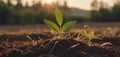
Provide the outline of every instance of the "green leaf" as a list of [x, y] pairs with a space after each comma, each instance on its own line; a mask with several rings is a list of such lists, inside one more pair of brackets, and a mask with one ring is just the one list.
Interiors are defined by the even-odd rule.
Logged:
[[95, 36], [94, 35], [93, 39], [98, 40], [102, 40], [102, 38]]
[[31, 40], [33, 39], [31, 37], [27, 35], [26, 37]]
[[84, 30], [81, 34], [85, 36], [86, 38], [90, 40], [90, 35], [85, 31]]
[[70, 31], [76, 22], [77, 21], [70, 21], [66, 23], [65, 23], [62, 28], [62, 31], [66, 32]]
[[60, 10], [57, 8], [55, 12], [56, 18], [56, 20], [60, 27], [62, 25], [63, 21], [63, 16]]
[[94, 31], [91, 31], [89, 34], [89, 35], [91, 39], [94, 38], [95, 34], [94, 36]]
[[59, 28], [54, 22], [44, 19], [44, 21], [49, 27], [53, 29], [53, 30], [58, 32], [59, 30]]
[[90, 39], [92, 40], [93, 39], [97, 40], [101, 40], [103, 39], [96, 36], [95, 35], [94, 31], [91, 31], [89, 35], [90, 35]]

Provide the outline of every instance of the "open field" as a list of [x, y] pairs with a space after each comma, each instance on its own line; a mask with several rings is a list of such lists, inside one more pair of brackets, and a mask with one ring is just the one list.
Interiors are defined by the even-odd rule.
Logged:
[[[117, 22], [113, 23], [86, 23], [76, 24], [75, 28], [70, 32], [64, 33], [63, 36], [62, 40], [61, 40], [55, 45], [54, 49], [52, 49], [55, 43], [55, 33], [48, 28], [47, 26], [43, 25], [35, 25], [15, 26], [0, 26], [0, 57], [120, 57], [120, 23], [116, 23]], [[91, 41], [93, 46], [92, 47], [87, 45], [87, 41], [88, 41], [81, 33], [81, 32], [86, 29], [83, 29], [83, 25], [87, 25], [86, 24], [91, 26], [95, 32], [95, 35], [103, 39], [101, 40], [93, 40]], [[105, 43], [108, 42], [112, 43], [112, 45], [106, 45], [102, 46], [103, 43]], [[112, 30], [109, 30], [106, 28], [111, 27], [112, 27]], [[32, 39], [28, 39], [27, 36], [30, 36], [31, 38]]]
[[[38, 24], [36, 25], [23, 25], [25, 26], [19, 25], [20, 26], [15, 25], [11, 25], [3, 26], [5, 25], [2, 26], [1, 24], [0, 29], [0, 35], [3, 34], [21, 34], [26, 33], [24, 34], [34, 33], [38, 33], [42, 32], [51, 31], [47, 29], [49, 29], [46, 25]], [[92, 26], [91, 27], [96, 29], [99, 28], [99, 29], [111, 27], [114, 28], [120, 28], [120, 22], [112, 22], [108, 23], [80, 23], [75, 25], [74, 30], [79, 29], [83, 29], [83, 26], [86, 25]]]

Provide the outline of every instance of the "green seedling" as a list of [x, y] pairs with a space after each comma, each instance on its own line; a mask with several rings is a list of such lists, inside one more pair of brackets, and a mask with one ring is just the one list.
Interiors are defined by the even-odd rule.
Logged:
[[45, 24], [47, 24], [52, 30], [56, 31], [59, 35], [60, 37], [63, 32], [69, 32], [72, 28], [76, 22], [77, 21], [69, 21], [64, 24], [63, 23], [63, 15], [61, 11], [57, 8], [55, 12], [56, 20], [57, 24], [52, 21], [45, 19], [44, 20]]
[[58, 35], [59, 36], [55, 37], [55, 39], [56, 37], [55, 42], [52, 48], [49, 53], [50, 54], [53, 50], [58, 42], [61, 40], [63, 32], [69, 32], [72, 28], [76, 22], [77, 21], [69, 21], [64, 24], [63, 23], [64, 19], [63, 21], [63, 15], [61, 11], [57, 8], [55, 12], [56, 20], [57, 23], [55, 23], [52, 21], [45, 19], [44, 20], [45, 24], [46, 24], [54, 31], [58, 33]]
[[[90, 46], [92, 46], [92, 42], [90, 41], [95, 40], [102, 40], [102, 38], [97, 37], [94, 32], [94, 31], [91, 30], [90, 32], [89, 30], [89, 34], [86, 30], [81, 33], [84, 37], [85, 35], [85, 38], [89, 39], [88, 40], [87, 44]], [[90, 30], [90, 26], [89, 29]]]
[[106, 28], [107, 32], [108, 34], [109, 32], [109, 36], [114, 37], [117, 33], [119, 29], [120, 28], [115, 28], [110, 27]]

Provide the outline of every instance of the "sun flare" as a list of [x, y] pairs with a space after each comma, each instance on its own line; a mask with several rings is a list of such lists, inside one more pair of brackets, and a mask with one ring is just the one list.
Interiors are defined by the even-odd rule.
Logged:
[[56, 0], [44, 0], [44, 3], [51, 3], [55, 1]]

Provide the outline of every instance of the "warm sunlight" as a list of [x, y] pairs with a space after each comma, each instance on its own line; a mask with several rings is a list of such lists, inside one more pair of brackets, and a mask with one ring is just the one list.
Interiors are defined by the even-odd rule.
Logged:
[[55, 1], [56, 0], [44, 0], [44, 3], [49, 3], [49, 4]]
[[[61, 5], [62, 4], [63, 4], [64, 1], [67, 1], [69, 7], [75, 7], [81, 9], [87, 10], [91, 10], [91, 6], [90, 8], [91, 2], [94, 0], [22, 0], [23, 5], [25, 5], [26, 1], [29, 3], [29, 6], [32, 6], [32, 1], [36, 1], [34, 2], [36, 3], [40, 1], [42, 1], [43, 5], [44, 3], [51, 4], [53, 2], [59, 1]], [[106, 3], [110, 6], [112, 7], [114, 4], [113, 0], [98, 0], [99, 2], [102, 1]], [[12, 2], [13, 4], [17, 4], [16, 0], [12, 0]], [[2, 0], [5, 1], [7, 4], [7, 0]]]

